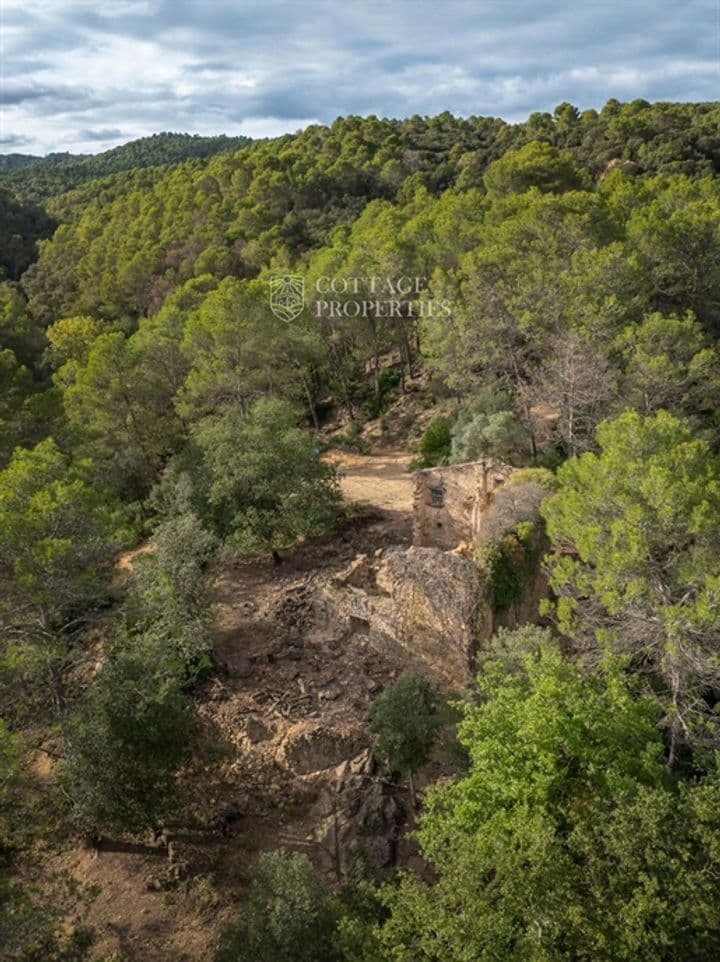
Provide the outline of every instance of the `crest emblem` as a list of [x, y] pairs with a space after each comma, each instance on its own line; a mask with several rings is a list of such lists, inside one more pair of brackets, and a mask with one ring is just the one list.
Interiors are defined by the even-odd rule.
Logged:
[[298, 317], [304, 308], [305, 300], [304, 279], [302, 275], [288, 274], [271, 277], [270, 282], [270, 307], [274, 315], [279, 319], [287, 323]]

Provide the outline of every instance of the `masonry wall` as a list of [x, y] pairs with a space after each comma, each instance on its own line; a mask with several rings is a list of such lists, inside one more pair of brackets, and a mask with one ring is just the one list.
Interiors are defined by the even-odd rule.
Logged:
[[319, 592], [317, 611], [321, 621], [341, 627], [344, 633], [363, 633], [370, 644], [379, 651], [401, 653], [406, 664], [423, 672], [443, 689], [458, 690], [466, 686], [474, 652], [479, 601], [482, 593], [478, 571], [474, 563], [457, 555], [433, 548], [399, 547], [386, 548], [372, 559], [362, 554]]
[[450, 550], [464, 542], [472, 544], [477, 541], [483, 513], [494, 490], [503, 484], [511, 471], [510, 467], [500, 462], [491, 462], [486, 465], [480, 462], [472, 462], [464, 464], [420, 470], [414, 474], [413, 541], [415, 545]]

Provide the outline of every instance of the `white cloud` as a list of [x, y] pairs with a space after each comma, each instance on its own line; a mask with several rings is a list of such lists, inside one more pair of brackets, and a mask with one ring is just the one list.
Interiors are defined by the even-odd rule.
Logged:
[[513, 121], [566, 100], [597, 108], [610, 96], [622, 99], [716, 99], [720, 86], [720, 14], [717, 0], [692, 0], [680, 6], [672, 0], [611, 0], [593, 5], [547, 0], [515, 0], [512, 4], [483, 0], [357, 0], [353, 4], [325, 0], [122, 0], [5, 0], [1, 0], [3, 54], [0, 141], [28, 141], [24, 148], [42, 152], [56, 149], [99, 150], [116, 141], [95, 134], [119, 131], [118, 141], [163, 130], [269, 136], [347, 113], [399, 115], [436, 113], [446, 109], [462, 114], [494, 114]]

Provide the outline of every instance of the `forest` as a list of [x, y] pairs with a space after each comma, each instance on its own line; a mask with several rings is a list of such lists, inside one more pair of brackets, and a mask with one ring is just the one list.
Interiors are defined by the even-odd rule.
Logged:
[[220, 135], [216, 137], [202, 137], [198, 135], [176, 134], [166, 132], [145, 137], [94, 155], [75, 155], [68, 153], [54, 153], [42, 157], [18, 153], [0, 155], [0, 184], [24, 201], [40, 201], [78, 186], [89, 180], [132, 169], [175, 163], [194, 157], [206, 158], [220, 152], [235, 150], [249, 143], [249, 138]]
[[[47, 855], [108, 838], [133, 842], [200, 819], [201, 769], [223, 751], [203, 726], [206, 693], [224, 670], [215, 648], [217, 578], [224, 570], [257, 558], [278, 576], [297, 545], [333, 545], [349, 523], [330, 447], [365, 455], [368, 426], [399, 440], [420, 468], [496, 459], [515, 468], [517, 495], [473, 558], [500, 609], [514, 598], [528, 563], [545, 571], [548, 590], [535, 619], [497, 632], [477, 655], [468, 689], [446, 696], [414, 669], [385, 680], [368, 710], [375, 754], [390, 780], [410, 779], [417, 860], [380, 874], [367, 870], [329, 881], [302, 851], [260, 850], [205, 955], [177, 956], [226, 962], [712, 962], [720, 946], [720, 105], [608, 101], [599, 112], [563, 103], [518, 125], [487, 117], [343, 118], [271, 140], [160, 134], [93, 157], [8, 155], [0, 165], [0, 956], [14, 962], [129, 962], [154, 955], [102, 953], [78, 880], [45, 878]], [[308, 293], [324, 278], [360, 279], [333, 295], [339, 306], [373, 295], [373, 278], [422, 279], [398, 313], [302, 310], [287, 323], [269, 309], [272, 278], [300, 276]], [[442, 747], [453, 769], [415, 795], [414, 777]], [[414, 390], [428, 414], [420, 426], [398, 412]], [[49, 747], [53, 773], [41, 780], [32, 765], [39, 746]], [[131, 575], [120, 578], [118, 558], [133, 557]]]

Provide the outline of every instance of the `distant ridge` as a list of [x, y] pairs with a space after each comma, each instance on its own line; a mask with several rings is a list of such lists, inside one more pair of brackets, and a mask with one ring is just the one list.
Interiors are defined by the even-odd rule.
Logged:
[[252, 142], [249, 137], [207, 136], [164, 132], [135, 140], [95, 155], [62, 153], [51, 153], [44, 157], [15, 153], [0, 155], [0, 185], [9, 189], [22, 200], [41, 201], [76, 187], [87, 181], [126, 170], [180, 162], [190, 158], [206, 158], [222, 152], [236, 150]]

